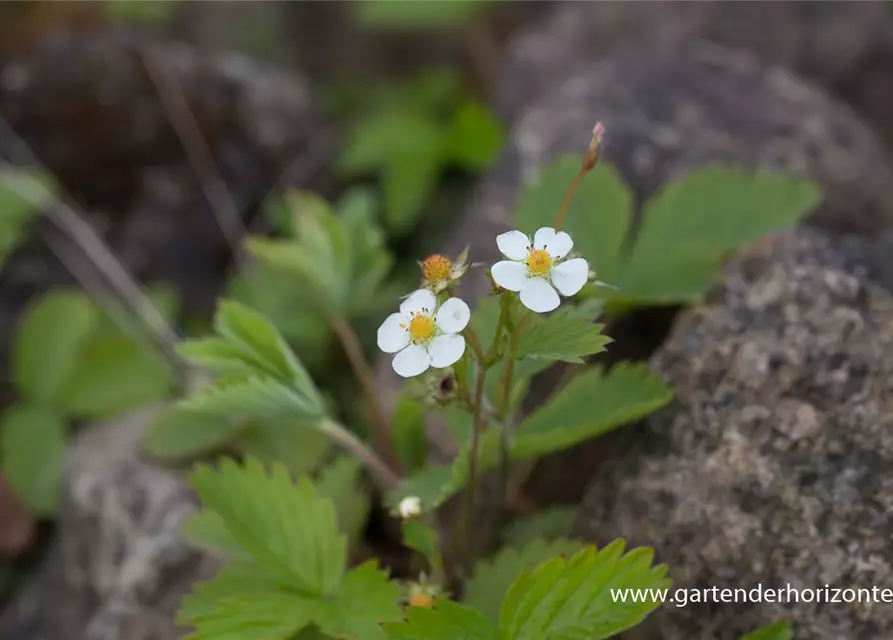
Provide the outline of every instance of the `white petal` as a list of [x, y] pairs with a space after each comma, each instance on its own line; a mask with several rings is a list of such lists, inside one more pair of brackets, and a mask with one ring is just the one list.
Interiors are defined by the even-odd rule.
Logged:
[[582, 287], [586, 284], [589, 274], [589, 268], [586, 260], [582, 258], [576, 258], [560, 264], [552, 268], [551, 277], [552, 283], [558, 290], [562, 294], [566, 296], [572, 296], [579, 292]]
[[554, 228], [548, 227], [544, 227], [536, 230], [534, 237], [534, 249], [542, 249], [553, 240], [556, 234]]
[[400, 313], [394, 313], [389, 316], [378, 329], [377, 338], [378, 347], [385, 353], [395, 353], [406, 347], [410, 341], [407, 328], [410, 319]]
[[450, 298], [442, 305], [437, 313], [436, 320], [437, 325], [445, 334], [454, 334], [463, 330], [468, 324], [470, 317], [470, 310], [467, 304], [462, 300], [458, 298]]
[[430, 364], [430, 359], [427, 351], [422, 345], [411, 345], [397, 354], [392, 363], [393, 370], [402, 377], [409, 378], [421, 374], [429, 368]]
[[529, 278], [527, 266], [521, 262], [507, 261], [500, 261], [493, 265], [491, 269], [491, 274], [496, 284], [510, 291], [520, 291]]
[[548, 312], [557, 308], [560, 303], [560, 299], [556, 291], [545, 279], [537, 277], [529, 279], [520, 292], [520, 300], [527, 308], [535, 312], [542, 313]]
[[428, 314], [433, 314], [436, 307], [436, 297], [432, 292], [426, 289], [419, 289], [411, 294], [400, 306], [400, 312], [408, 317], [413, 313], [418, 313], [427, 308]]
[[565, 257], [570, 252], [573, 247], [573, 241], [569, 234], [559, 230], [551, 240], [549, 240], [546, 247], [548, 252], [555, 260], [559, 260]]
[[439, 368], [450, 366], [460, 359], [465, 349], [465, 340], [463, 336], [459, 335], [441, 335], [432, 340], [428, 347], [428, 354], [430, 357], [431, 366]]
[[530, 240], [526, 234], [516, 230], [506, 232], [497, 236], [497, 245], [502, 254], [512, 260], [522, 260], [527, 257]]

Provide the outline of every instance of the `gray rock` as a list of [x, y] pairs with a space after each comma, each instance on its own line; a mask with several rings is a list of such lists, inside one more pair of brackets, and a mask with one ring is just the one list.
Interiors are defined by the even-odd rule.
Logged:
[[175, 640], [185, 633], [172, 622], [180, 600], [196, 580], [209, 578], [219, 566], [219, 560], [192, 547], [181, 538], [181, 526], [196, 510], [196, 501], [183, 476], [142, 458], [138, 441], [156, 411], [153, 407], [85, 431], [72, 448], [65, 480], [66, 492], [58, 524], [57, 535], [40, 575], [0, 616], [0, 639], [14, 640]]
[[517, 38], [509, 50], [499, 90], [499, 109], [511, 118], [540, 96], [553, 90], [568, 76], [620, 51], [701, 38], [726, 46], [750, 50], [766, 63], [784, 66], [830, 87], [845, 83], [859, 76], [866, 59], [885, 49], [885, 31], [891, 21], [885, 5], [873, 2], [855, 4], [841, 1], [814, 3], [779, 1], [768, 3], [724, 2], [715, 0], [695, 3], [672, 0], [646, 3], [614, 2], [566, 2], [558, 4], [550, 17]]
[[[842, 244], [816, 231], [803, 229], [770, 237], [728, 263], [723, 282], [704, 305], [682, 314], [668, 340], [651, 359], [652, 370], [677, 390], [673, 404], [646, 420], [631, 451], [621, 458], [601, 464], [579, 512], [575, 533], [600, 542], [623, 536], [633, 544], [654, 546], [658, 559], [668, 563], [675, 587], [763, 588], [893, 588], [893, 398], [888, 389], [893, 370], [893, 297], [866, 278], [858, 243]], [[885, 603], [782, 604], [743, 602], [662, 607], [632, 638], [726, 640], [778, 618], [794, 619], [797, 638], [816, 640], [872, 640], [893, 636], [893, 608]]]

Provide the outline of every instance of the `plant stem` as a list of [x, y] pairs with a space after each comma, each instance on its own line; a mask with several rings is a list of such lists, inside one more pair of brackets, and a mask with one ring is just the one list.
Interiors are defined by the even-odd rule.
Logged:
[[394, 444], [391, 438], [389, 426], [385, 418], [385, 413], [375, 388], [374, 374], [371, 367], [367, 361], [356, 333], [347, 321], [337, 314], [331, 314], [330, 322], [344, 349], [353, 368], [364, 394], [372, 423], [373, 431], [373, 438], [377, 450], [389, 467], [399, 473], [400, 465]]
[[479, 360], [473, 401], [474, 419], [469, 465], [469, 486], [467, 494], [466, 512], [465, 516], [464, 547], [466, 570], [470, 572], [473, 561], [473, 529], [472, 524], [474, 519], [477, 489], [477, 462], [480, 437], [484, 427], [483, 412], [483, 400], [486, 372], [486, 367], [483, 360]]
[[347, 428], [331, 419], [326, 418], [319, 423], [319, 428], [327, 434], [337, 443], [359, 459], [368, 469], [380, 488], [387, 491], [397, 489], [401, 478], [364, 443], [360, 440]]
[[589, 145], [583, 159], [580, 169], [572, 181], [566, 192], [560, 208], [556, 216], [554, 227], [556, 231], [560, 231], [561, 229], [569, 207], [574, 195], [586, 174], [590, 171], [597, 165], [600, 153], [600, 144], [604, 129], [602, 123], [597, 123], [594, 127]]

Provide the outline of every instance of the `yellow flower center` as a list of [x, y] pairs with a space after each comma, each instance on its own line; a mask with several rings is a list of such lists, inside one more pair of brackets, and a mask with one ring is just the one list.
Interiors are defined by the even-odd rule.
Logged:
[[425, 280], [432, 283], [437, 283], [448, 279], [452, 273], [453, 267], [452, 261], [444, 256], [439, 254], [435, 254], [426, 258], [422, 264], [422, 270]]
[[551, 256], [545, 249], [535, 249], [530, 251], [525, 261], [531, 274], [537, 276], [541, 276], [545, 274], [551, 269], [553, 261]]
[[424, 342], [428, 340], [434, 335], [436, 327], [434, 319], [430, 316], [419, 313], [413, 315], [408, 327], [408, 331], [414, 343]]

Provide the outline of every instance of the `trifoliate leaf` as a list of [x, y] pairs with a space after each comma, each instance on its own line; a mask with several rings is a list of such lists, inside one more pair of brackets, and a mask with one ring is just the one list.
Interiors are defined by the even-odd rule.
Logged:
[[565, 640], [599, 640], [613, 636], [641, 622], [645, 616], [661, 604], [660, 598], [645, 598], [645, 602], [624, 601], [616, 596], [617, 590], [668, 589], [671, 582], [665, 578], [666, 565], [652, 566], [653, 551], [647, 548], [637, 548], [623, 556], [624, 544], [619, 539], [598, 552], [591, 546], [567, 560], [560, 557], [547, 561], [532, 571], [525, 571], [510, 588], [501, 609], [499, 627], [501, 640], [541, 640], [545, 638], [561, 638]]
[[499, 151], [504, 141], [503, 127], [491, 109], [479, 101], [467, 100], [458, 106], [453, 115], [447, 140], [446, 149], [446, 159], [466, 170], [475, 172], [484, 170], [490, 165]]
[[593, 323], [584, 318], [576, 317], [571, 313], [562, 311], [547, 317], [537, 316], [522, 332], [518, 338], [518, 347], [517, 354], [519, 358], [528, 357], [576, 363], [582, 363], [584, 357], [603, 352], [612, 339], [601, 333], [604, 325]]
[[180, 401], [179, 406], [185, 410], [226, 417], [240, 416], [245, 418], [263, 421], [274, 421], [289, 420], [295, 422], [304, 421], [312, 423], [324, 414], [317, 397], [307, 397], [300, 390], [269, 377], [258, 375], [223, 378]]
[[391, 432], [392, 439], [403, 469], [408, 473], [413, 473], [424, 465], [428, 455], [428, 443], [425, 419], [425, 409], [423, 405], [403, 392], [397, 398], [393, 414]]
[[245, 421], [224, 416], [205, 414], [186, 410], [179, 406], [174, 405], [167, 408], [150, 423], [143, 441], [143, 446], [147, 452], [156, 457], [168, 460], [181, 460], [213, 451], [229, 443], [247, 428]]
[[163, 361], [155, 354], [148, 351], [147, 347], [126, 336], [121, 335], [112, 337], [98, 336], [87, 344], [68, 381], [60, 391], [59, 404], [72, 414], [93, 418], [103, 418], [136, 408], [154, 400], [170, 397], [173, 386], [173, 382]]
[[265, 472], [259, 461], [249, 458], [240, 467], [231, 460], [223, 460], [216, 469], [206, 465], [199, 466], [192, 476], [192, 483], [205, 505], [220, 515], [230, 533], [268, 574], [284, 584], [311, 595], [331, 594], [339, 586], [347, 561], [347, 540], [339, 531], [335, 510], [330, 500], [323, 498], [315, 487], [305, 478], [294, 484], [285, 467], [280, 464], [273, 465], [270, 473]]
[[356, 458], [342, 454], [336, 458], [334, 462], [322, 469], [315, 483], [320, 495], [332, 501], [335, 507], [341, 531], [347, 534], [349, 543], [354, 544], [360, 540], [369, 515], [371, 500], [368, 492], [363, 489], [361, 481], [363, 467]]
[[672, 396], [671, 390], [643, 366], [620, 362], [606, 373], [599, 367], [595, 367], [576, 377], [552, 399], [524, 420], [516, 429], [512, 446], [512, 458], [517, 459], [539, 457], [548, 453], [569, 447], [645, 416], [668, 403]]
[[352, 6], [354, 10], [354, 16], [358, 23], [364, 26], [386, 29], [411, 29], [458, 26], [466, 24], [482, 14], [488, 7], [486, 0], [437, 0], [422, 2], [406, 2], [402, 0], [365, 0]]
[[0, 170], [0, 269], [8, 256], [18, 245], [24, 233], [25, 226], [34, 215], [38, 214], [53, 201], [56, 187], [47, 175], [33, 170], [12, 168]]
[[188, 541], [204, 549], [221, 553], [232, 559], [248, 560], [248, 556], [243, 547], [233, 539], [219, 514], [209, 509], [203, 509], [192, 516], [184, 525], [182, 531], [183, 537]]
[[[596, 272], [600, 280], [614, 284], [619, 273], [619, 261], [630, 228], [633, 200], [632, 194], [617, 171], [608, 163], [602, 162], [581, 181], [567, 211], [563, 228], [574, 239], [574, 252], [579, 252]], [[555, 219], [566, 192], [580, 170], [581, 162], [579, 156], [565, 156], [543, 167], [537, 182], [524, 189], [515, 208], [518, 228], [532, 237], [539, 227], [554, 227]]]
[[9, 486], [36, 515], [51, 516], [57, 511], [61, 486], [60, 482], [66, 448], [66, 426], [62, 418], [44, 406], [23, 406], [17, 405], [8, 409], [0, 422], [0, 465]]
[[518, 518], [507, 527], [504, 536], [507, 545], [522, 548], [538, 539], [552, 539], [567, 535], [577, 511], [575, 507], [558, 506], [546, 509], [537, 512], [529, 516]]
[[228, 597], [212, 598], [205, 594], [205, 609], [199, 613], [194, 613], [196, 606], [189, 612], [187, 622], [197, 630], [188, 635], [185, 640], [245, 640], [249, 638], [260, 640], [289, 640], [299, 631], [308, 625], [316, 604], [313, 600], [299, 594], [278, 589], [274, 586], [254, 593], [239, 591]]
[[323, 633], [336, 638], [357, 638], [363, 640], [386, 639], [381, 624], [399, 620], [404, 616], [399, 603], [402, 594], [398, 583], [389, 579], [387, 573], [379, 569], [376, 559], [363, 564], [347, 573], [343, 582], [332, 596], [319, 601], [313, 613], [313, 621]]
[[259, 459], [264, 464], [278, 461], [284, 464], [294, 476], [311, 473], [316, 470], [333, 447], [333, 442], [328, 435], [308, 424], [277, 420], [252, 423], [240, 436], [235, 444], [239, 451]]
[[434, 609], [411, 607], [407, 610], [405, 621], [384, 624], [384, 631], [389, 640], [498, 640], [497, 631], [480, 612], [448, 600], [438, 600]]
[[55, 401], [72, 373], [99, 320], [99, 312], [84, 294], [74, 291], [56, 290], [43, 295], [25, 311], [19, 323], [12, 347], [12, 374], [20, 393], [27, 399], [36, 403], [51, 403]]
[[793, 636], [793, 629], [791, 623], [787, 621], [778, 621], [740, 637], [740, 640], [792, 640]]
[[525, 569], [531, 570], [555, 556], [575, 554], [585, 547], [584, 542], [562, 539], [548, 542], [541, 540], [535, 540], [520, 551], [511, 547], [503, 548], [493, 557], [476, 565], [473, 576], [466, 585], [463, 599], [463, 603], [476, 609], [495, 625], [499, 622], [500, 608], [510, 587]]
[[687, 302], [701, 298], [714, 282], [719, 262], [727, 253], [772, 231], [791, 226], [811, 211], [820, 200], [820, 192], [812, 182], [778, 174], [756, 173], [740, 168], [710, 167], [692, 173], [666, 186], [645, 205], [642, 225], [619, 279], [600, 278], [620, 287], [615, 297], [627, 302], [653, 304]]
[[267, 374], [289, 382], [304, 395], [311, 399], [316, 399], [317, 394], [310, 376], [276, 329], [264, 316], [241, 304], [230, 300], [223, 300], [219, 305], [215, 319], [215, 327], [218, 333], [248, 356]]

